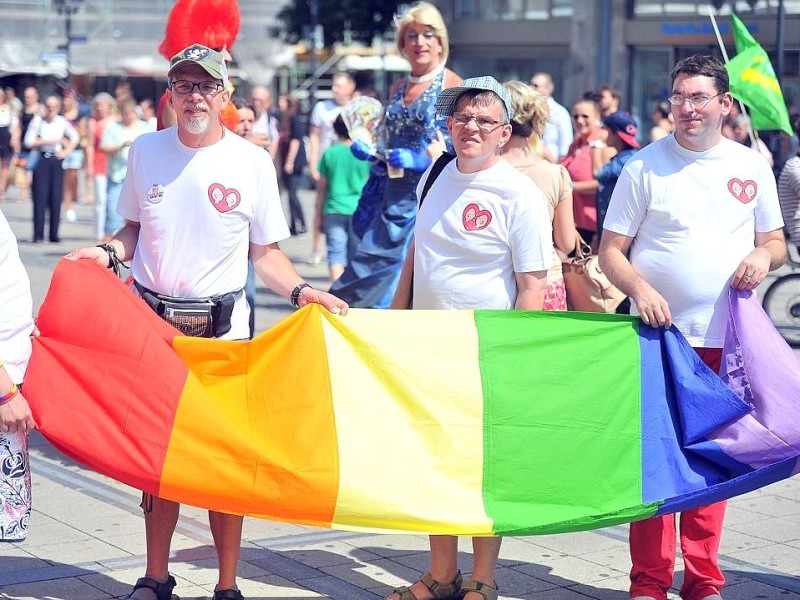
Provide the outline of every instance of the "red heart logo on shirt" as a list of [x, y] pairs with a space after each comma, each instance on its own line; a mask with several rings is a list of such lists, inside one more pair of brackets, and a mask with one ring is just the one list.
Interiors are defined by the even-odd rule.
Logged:
[[492, 215], [488, 210], [484, 210], [474, 203], [470, 203], [465, 208], [462, 214], [462, 219], [464, 226], [467, 231], [473, 231], [485, 229], [488, 226], [492, 219]]
[[743, 181], [737, 178], [733, 178], [728, 182], [727, 186], [731, 194], [742, 203], [746, 204], [753, 200], [757, 193], [757, 185], [755, 181], [751, 180]]
[[220, 213], [226, 213], [234, 209], [239, 205], [241, 198], [240, 193], [235, 189], [231, 188], [229, 189], [218, 183], [213, 183], [208, 190], [208, 196], [211, 203]]

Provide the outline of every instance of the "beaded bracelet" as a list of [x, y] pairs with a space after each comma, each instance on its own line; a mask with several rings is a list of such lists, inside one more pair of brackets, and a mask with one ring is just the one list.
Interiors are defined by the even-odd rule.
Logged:
[[0, 396], [0, 406], [1, 406], [12, 400], [19, 392], [19, 387], [15, 384], [13, 384], [11, 390], [7, 394]]

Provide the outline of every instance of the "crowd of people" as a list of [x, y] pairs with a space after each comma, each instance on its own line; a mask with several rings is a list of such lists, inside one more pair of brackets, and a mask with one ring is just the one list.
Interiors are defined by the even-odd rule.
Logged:
[[[652, 128], [645, 140], [616, 88], [606, 85], [579, 96], [568, 110], [555, 101], [553, 76], [536, 72], [529, 81], [499, 82], [489, 75], [464, 79], [446, 67], [450, 47], [443, 17], [433, 5], [419, 1], [397, 21], [397, 45], [412, 71], [392, 87], [375, 140], [356, 134], [346, 108], [359, 94], [351, 74], [337, 73], [331, 98], [312, 107], [309, 131], [304, 131], [296, 97], [283, 94], [274, 107], [270, 89], [256, 85], [246, 101], [233, 90], [227, 75], [228, 46], [213, 47], [194, 41], [171, 56], [166, 93], [156, 116], [152, 99], [137, 104], [123, 88], [114, 96], [100, 92], [85, 107], [73, 89], [39, 100], [36, 88], [26, 88], [20, 103], [6, 89], [0, 97], [0, 194], [7, 190], [11, 165], [23, 165], [27, 176], [13, 179], [33, 196], [34, 243], [43, 242], [48, 214], [50, 242], [58, 242], [60, 214], [74, 221], [74, 202], [94, 203], [96, 246], [72, 251], [67, 257], [109, 267], [130, 260], [134, 292], [163, 318], [188, 335], [242, 340], [252, 337], [254, 275], [297, 308], [313, 302], [344, 316], [350, 306], [402, 309], [567, 310], [562, 260], [583, 243], [593, 247], [608, 278], [631, 299], [630, 310], [647, 325], [677, 326], [707, 365], [718, 372], [727, 313], [726, 288], [752, 290], [786, 259], [785, 224], [794, 243], [800, 245], [800, 155], [787, 160], [777, 186], [771, 156], [735, 106], [724, 65], [710, 56], [689, 56], [673, 68], [669, 98], [654, 107]], [[631, 525], [631, 597], [635, 600], [665, 600], [672, 583], [677, 539], [686, 565], [681, 594], [685, 600], [719, 600], [725, 579], [717, 560], [725, 502], [682, 513], [678, 532], [674, 515]], [[33, 328], [30, 288], [7, 222], [0, 218], [0, 258], [4, 275], [4, 310], [0, 327], [0, 448], [24, 454], [25, 437], [36, 425], [21, 389]], [[497, 600], [495, 574], [501, 538], [473, 538], [474, 563], [468, 579], [459, 570], [456, 537], [430, 536], [430, 567], [416, 582], [390, 593], [387, 600]], [[168, 600], [176, 583], [167, 566], [179, 505], [144, 494], [148, 567], [129, 597], [138, 600]], [[243, 600], [236, 584], [242, 517], [213, 511], [208, 515], [220, 564], [214, 600]], [[310, 262], [318, 262], [325, 238], [332, 290], [316, 290], [301, 278], [277, 243], [313, 229]], [[10, 540], [23, 538], [30, 506], [30, 474], [22, 471], [13, 482], [23, 502], [0, 512], [0, 529]], [[318, 187], [313, 217], [305, 215], [297, 191], [305, 172]], [[206, 300], [208, 313], [182, 321], [183, 301]], [[288, 199], [288, 224], [281, 201], [279, 180]]]

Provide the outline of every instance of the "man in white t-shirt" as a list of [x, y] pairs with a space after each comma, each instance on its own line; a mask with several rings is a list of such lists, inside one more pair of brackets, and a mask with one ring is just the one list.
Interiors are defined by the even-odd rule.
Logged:
[[550, 116], [544, 130], [542, 141], [547, 148], [550, 154], [547, 159], [557, 163], [567, 154], [574, 137], [572, 119], [569, 111], [563, 106], [556, 102], [552, 95], [554, 88], [554, 84], [551, 74], [544, 72], [538, 72], [531, 78], [531, 85], [535, 90], [546, 98]]
[[[418, 212], [413, 239], [391, 308], [438, 309], [513, 309], [540, 310], [543, 306], [547, 270], [552, 260], [552, 232], [546, 198], [530, 179], [500, 157], [501, 149], [511, 137], [511, 102], [504, 88], [492, 76], [466, 79], [462, 85], [444, 90], [435, 104], [437, 112], [449, 117], [447, 123], [457, 158], [447, 164], [433, 183]], [[448, 589], [454, 596], [460, 587], [464, 600], [489, 600], [498, 598], [494, 575], [501, 541], [499, 537], [473, 538], [474, 560], [471, 581], [462, 584], [457, 563], [457, 538], [452, 536], [431, 536], [431, 570], [409, 588], [414, 597], [429, 598], [434, 588], [438, 598]], [[417, 191], [419, 198], [431, 173], [432, 166], [420, 180]], [[399, 600], [406, 588], [389, 595], [389, 600]]]
[[255, 113], [255, 118], [251, 135], [247, 138], [252, 142], [267, 150], [274, 159], [276, 157], [279, 147], [279, 136], [278, 125], [275, 118], [271, 115], [272, 100], [272, 96], [270, 91], [267, 87], [258, 85], [254, 87], [251, 93], [251, 105]]
[[342, 71], [334, 74], [331, 91], [334, 98], [319, 101], [315, 105], [310, 116], [309, 127], [309, 172], [314, 182], [319, 180], [318, 164], [321, 156], [330, 146], [334, 138], [333, 122], [340, 113], [342, 107], [353, 98], [356, 86], [354, 77], [349, 73]]
[[[753, 291], [771, 270], [778, 268], [785, 260], [786, 250], [774, 176], [765, 159], [721, 135], [722, 124], [733, 103], [726, 68], [714, 57], [697, 55], [681, 60], [672, 72], [672, 94], [669, 99], [676, 125], [675, 135], [657, 141], [637, 153], [625, 167], [613, 193], [604, 224], [600, 253], [600, 264], [610, 280], [633, 299], [632, 309], [647, 325], [669, 327], [674, 323], [708, 366], [719, 373], [728, 314], [728, 287]], [[685, 567], [681, 595], [685, 600], [717, 600], [725, 580], [718, 564], [718, 550], [726, 502], [681, 512], [680, 541]], [[676, 549], [675, 515], [668, 515], [630, 524], [630, 546], [632, 561], [630, 596], [636, 600], [665, 600], [672, 581]]]
[[[130, 148], [128, 170], [117, 209], [127, 222], [108, 244], [75, 251], [68, 258], [87, 258], [109, 268], [118, 260], [130, 260], [136, 291], [166, 320], [187, 334], [245, 340], [249, 335], [249, 306], [242, 291], [246, 281], [248, 253], [258, 274], [271, 289], [290, 300], [295, 307], [318, 302], [332, 312], [346, 314], [348, 306], [330, 294], [313, 289], [303, 281], [277, 243], [289, 234], [280, 202], [274, 165], [267, 154], [238, 136], [226, 132], [218, 117], [229, 101], [226, 65], [221, 53], [195, 43], [173, 57], [168, 74], [168, 102], [177, 115], [178, 126], [138, 137]], [[169, 547], [179, 513], [179, 504], [147, 495], [143, 501], [147, 539], [147, 565], [145, 577], [139, 579], [129, 598], [148, 600], [169, 598], [176, 582], [168, 571]], [[209, 511], [209, 519], [219, 558], [219, 577], [213, 600], [243, 600], [235, 581], [241, 538], [242, 517]], [[206, 316], [181, 316], [181, 300], [211, 298], [215, 308]]]
[[[340, 114], [342, 107], [352, 100], [355, 94], [356, 84], [354, 77], [348, 72], [342, 71], [335, 74], [333, 78], [331, 91], [334, 98], [318, 101], [312, 111], [309, 122], [309, 153], [308, 160], [309, 174], [315, 182], [319, 182], [320, 176], [318, 169], [320, 158], [331, 145], [334, 139], [334, 131], [333, 124], [336, 118]], [[322, 240], [323, 234], [315, 228], [312, 233], [313, 237], [312, 253], [309, 259], [310, 264], [318, 264], [322, 258]]]

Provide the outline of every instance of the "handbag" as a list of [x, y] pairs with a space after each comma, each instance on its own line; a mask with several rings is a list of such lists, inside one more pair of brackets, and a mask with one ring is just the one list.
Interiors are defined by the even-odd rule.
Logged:
[[576, 245], [574, 257], [562, 260], [562, 270], [566, 290], [568, 310], [613, 313], [619, 305], [625, 298], [625, 294], [610, 282], [600, 268], [597, 256], [592, 254], [590, 245], [578, 235], [576, 235]]

